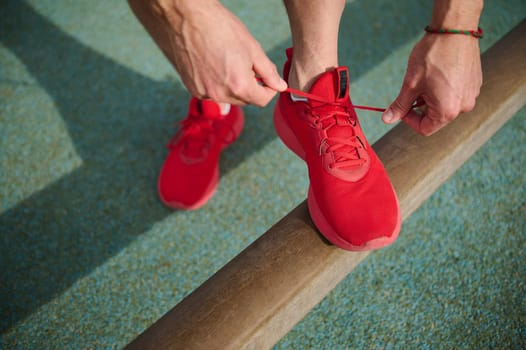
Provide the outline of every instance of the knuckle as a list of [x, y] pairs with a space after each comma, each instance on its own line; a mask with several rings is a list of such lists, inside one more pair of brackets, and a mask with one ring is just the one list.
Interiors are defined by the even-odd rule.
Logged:
[[423, 128], [420, 130], [419, 131], [420, 134], [424, 136], [429, 136], [433, 134], [441, 128], [441, 126], [432, 126], [434, 127], [429, 127]]
[[411, 106], [410, 105], [406, 105], [399, 99], [397, 99], [392, 103], [391, 108], [398, 111], [405, 111], [409, 110]]
[[454, 120], [458, 115], [458, 113], [454, 112], [446, 112], [444, 116], [444, 121], [446, 122], [450, 122]]
[[402, 85], [403, 85], [403, 88], [409, 91], [414, 91], [418, 89], [420, 78], [419, 74], [415, 72], [410, 73], [408, 72], [404, 78]]
[[210, 99], [214, 101], [219, 102], [223, 101], [223, 96], [216, 91], [214, 89], [203, 96], [202, 98], [206, 99]]
[[249, 96], [248, 98], [251, 104], [252, 104], [259, 107], [264, 107], [270, 102], [271, 98], [269, 98], [261, 96]]
[[450, 122], [453, 120], [458, 116], [461, 111], [460, 105], [457, 103], [451, 103], [447, 105], [443, 108], [442, 118], [444, 122]]
[[272, 99], [276, 94], [276, 92], [267, 90], [249, 97], [252, 104], [253, 104], [259, 107], [265, 107]]
[[400, 101], [399, 100], [398, 98], [397, 100], [393, 101], [392, 105], [391, 106], [392, 109], [397, 110], [403, 110], [403, 107]]
[[469, 100], [465, 102], [463, 109], [464, 112], [468, 112], [472, 111], [475, 107], [476, 104], [475, 99], [469, 99]]
[[247, 93], [248, 85], [246, 81], [237, 77], [234, 77], [228, 81], [228, 88], [235, 97], [241, 97], [246, 95]]
[[478, 98], [480, 95], [481, 91], [481, 87], [479, 87], [476, 92], [475, 97], [476, 98]]
[[433, 133], [431, 131], [427, 130], [420, 130], [419, 133], [423, 136], [429, 136]]
[[413, 127], [414, 130], [419, 134], [423, 136], [428, 136], [428, 133], [426, 129], [422, 127]]
[[424, 133], [424, 136], [428, 137], [436, 133], [439, 129], [435, 129], [433, 130], [429, 130]]
[[189, 92], [191, 95], [200, 99], [204, 99], [208, 97], [209, 97], [209, 93], [207, 93], [206, 89], [201, 90], [197, 89], [189, 89]]
[[418, 85], [418, 82], [414, 79], [405, 79], [402, 85], [402, 88], [409, 92], [412, 92], [416, 90]]
[[208, 84], [202, 89], [201, 90], [199, 96], [196, 96], [202, 99], [210, 98], [211, 99], [215, 101], [216, 101], [218, 97], [217, 94], [217, 90], [213, 88], [214, 87]]
[[444, 114], [443, 121], [446, 123], [453, 122], [451, 121], [455, 120], [458, 115], [458, 113], [451, 112], [447, 112]]
[[272, 99], [274, 95], [274, 94], [272, 95], [268, 97], [267, 97], [260, 102], [259, 106], [261, 107], [265, 107]]

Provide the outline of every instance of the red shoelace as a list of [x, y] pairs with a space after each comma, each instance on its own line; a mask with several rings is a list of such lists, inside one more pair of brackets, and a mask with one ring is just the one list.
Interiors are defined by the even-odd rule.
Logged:
[[197, 158], [201, 158], [208, 142], [208, 136], [213, 130], [211, 121], [200, 115], [196, 116], [192, 115], [180, 122], [180, 127], [168, 144], [167, 148], [172, 149], [179, 142], [184, 142], [183, 151], [188, 157]]
[[[305, 92], [295, 89], [289, 87], [284, 91], [290, 93], [291, 93], [297, 96], [304, 97], [318, 102], [327, 103], [331, 103], [334, 101], [330, 101], [320, 96]], [[350, 104], [350, 106], [356, 109], [366, 110], [380, 112], [384, 112], [387, 108], [371, 107], [372, 106], [358, 105]]]
[[[320, 96], [288, 87], [285, 91], [292, 94], [322, 103], [322, 106], [313, 107], [309, 107], [313, 110], [321, 108], [325, 106], [330, 105], [336, 108], [328, 114], [322, 113], [314, 113], [310, 124], [315, 128], [324, 129], [327, 135], [331, 128], [338, 125], [343, 126], [348, 116], [354, 116], [350, 119], [351, 123], [349, 126], [353, 127], [352, 122], [352, 118], [357, 118], [354, 112], [347, 110], [351, 108], [379, 112], [384, 112], [387, 108], [383, 108], [361, 105], [355, 105], [351, 103], [340, 104]], [[334, 153], [334, 161], [329, 168], [354, 168], [359, 167], [365, 164], [366, 160], [360, 157], [360, 149], [366, 149], [363, 141], [356, 135], [350, 135], [347, 137], [339, 137], [329, 136], [323, 139], [320, 144], [320, 155], [322, 154], [324, 146], [328, 146], [325, 151]], [[422, 99], [418, 99], [411, 108], [415, 108], [426, 104]], [[260, 83], [262, 79], [257, 78]], [[337, 120], [342, 117], [341, 121]]]
[[[318, 102], [327, 103], [333, 103], [333, 101], [328, 100], [320, 96], [299, 90], [288, 87], [285, 92], [291, 93], [297, 96], [304, 97]], [[357, 105], [351, 104], [350, 106], [356, 109], [366, 110], [378, 112], [384, 112], [387, 108], [383, 108], [361, 105]], [[263, 80], [259, 77], [256, 77], [256, 79], [259, 83], [264, 84]], [[415, 104], [414, 107], [419, 106]]]
[[364, 143], [356, 133], [355, 129], [357, 122], [357, 117], [352, 108], [382, 112], [384, 109], [374, 107], [354, 105], [348, 101], [340, 102], [331, 101], [320, 96], [300, 91], [289, 87], [286, 92], [318, 102], [314, 107], [310, 104], [306, 106], [309, 123], [311, 127], [319, 130], [323, 130], [324, 137], [321, 141], [319, 147], [319, 154], [328, 153], [332, 153], [333, 155], [329, 168], [334, 169], [348, 169], [359, 168], [365, 164], [367, 160], [361, 157], [361, 150], [366, 148]]
[[[207, 134], [212, 132], [211, 120], [201, 115], [197, 116], [193, 115], [182, 121], [180, 129], [174, 136], [167, 146], [171, 148], [183, 137], [187, 144], [187, 149], [192, 155], [197, 156], [203, 151], [203, 147], [207, 144]], [[363, 147], [363, 141], [354, 139], [333, 139], [326, 151], [332, 151], [338, 153], [337, 151], [346, 146], [353, 148], [358, 148]], [[295, 95], [326, 104], [334, 104], [334, 102], [320, 96], [289, 87], [284, 91]], [[363, 165], [363, 160], [358, 158], [345, 159], [346, 157], [336, 162], [333, 166], [340, 167], [351, 167]], [[346, 106], [357, 109], [379, 112], [384, 112], [387, 108], [383, 108], [361, 105], [355, 105], [351, 103]], [[320, 145], [320, 153], [322, 150], [322, 146], [330, 140], [325, 138]], [[263, 83], [262, 78], [256, 77], [257, 82]], [[413, 107], [421, 106], [424, 103], [415, 103]], [[323, 120], [319, 120], [315, 123], [324, 124]], [[334, 125], [324, 125], [324, 129]]]
[[[205, 115], [202, 113], [193, 113], [180, 122], [178, 130], [167, 145], [167, 149], [173, 149], [179, 142], [183, 142], [183, 151], [187, 157], [201, 158], [206, 156], [206, 152], [211, 145], [209, 141], [209, 135], [215, 132], [214, 123], [222, 120], [222, 116]], [[230, 131], [220, 139], [219, 139], [222, 143], [227, 144], [231, 143], [236, 139], [235, 132], [230, 124]]]

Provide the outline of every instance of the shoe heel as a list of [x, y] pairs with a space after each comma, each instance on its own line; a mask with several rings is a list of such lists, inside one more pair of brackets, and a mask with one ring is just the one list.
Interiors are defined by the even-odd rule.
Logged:
[[299, 157], [305, 161], [306, 155], [300, 143], [292, 130], [286, 121], [281, 113], [278, 102], [275, 107], [274, 112], [274, 117], [273, 117], [275, 129], [278, 135], [284, 144], [293, 152]]

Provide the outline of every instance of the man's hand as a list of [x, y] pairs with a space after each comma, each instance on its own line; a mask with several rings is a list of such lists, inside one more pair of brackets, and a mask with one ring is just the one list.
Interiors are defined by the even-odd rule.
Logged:
[[[420, 134], [429, 135], [435, 132], [456, 118], [460, 113], [471, 111], [475, 105], [475, 101], [479, 94], [482, 83], [482, 75], [478, 40], [471, 36], [459, 34], [454, 35], [426, 34], [415, 46], [409, 58], [407, 70], [401, 90], [399, 95], [382, 116], [385, 123], [392, 123], [401, 119]], [[482, 6], [482, 0], [436, 0], [430, 27], [436, 28], [459, 29], [477, 29]], [[416, 111], [412, 107], [414, 102], [424, 102], [423, 106]]]
[[[471, 111], [475, 105], [475, 101], [479, 94], [482, 81], [482, 75], [478, 40], [471, 37], [460, 35], [426, 35], [415, 47], [410, 56], [406, 75], [399, 95], [382, 117], [385, 122], [392, 123], [401, 119], [420, 134], [429, 135], [437, 131], [455, 118], [462, 112]], [[412, 108], [413, 103], [421, 98], [425, 104], [419, 111]]]
[[[130, 6], [136, 15], [180, 75], [185, 86], [193, 96], [203, 99], [207, 97], [217, 102], [241, 105], [250, 104], [261, 106], [267, 105], [277, 92], [285, 90], [288, 86], [281, 78], [275, 66], [266, 55], [259, 44], [251, 35], [241, 21], [217, 1], [213, 0], [195, 2], [184, 0], [129, 0]], [[257, 74], [262, 80], [264, 85], [259, 84], [255, 78]]]

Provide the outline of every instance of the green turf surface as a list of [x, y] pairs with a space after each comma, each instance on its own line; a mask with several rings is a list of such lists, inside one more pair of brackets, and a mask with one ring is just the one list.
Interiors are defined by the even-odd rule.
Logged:
[[[241, 137], [225, 154], [221, 161], [222, 179], [216, 196], [204, 209], [194, 212], [168, 211], [156, 197], [156, 178], [176, 122], [185, 116], [188, 97], [177, 76], [134, 18], [124, 1], [4, 1], [0, 8], [0, 278], [1, 349], [98, 349], [121, 348], [209, 277], [304, 198], [308, 182], [304, 165], [277, 140], [271, 120], [272, 108], [246, 107], [247, 125]], [[395, 245], [372, 254], [276, 346], [281, 349], [408, 348], [526, 348], [526, 184], [525, 167], [526, 111], [522, 110], [416, 212], [405, 224]], [[340, 61], [351, 69], [351, 94], [356, 104], [386, 106], [397, 94], [404, 73], [407, 56], [429, 19], [430, 1], [355, 0], [347, 5], [340, 32]], [[275, 63], [280, 67], [291, 41], [285, 12], [280, 1], [228, 1], [223, 2], [241, 17]], [[526, 16], [526, 3], [520, 0], [487, 2], [481, 25], [487, 34], [480, 44], [485, 50]], [[362, 124], [371, 143], [389, 130], [375, 113], [360, 113]]]

